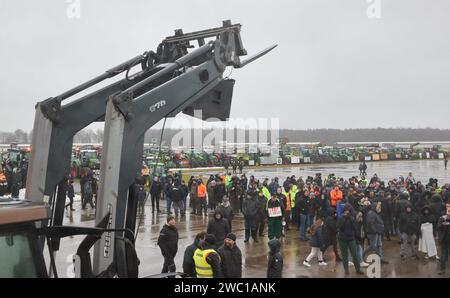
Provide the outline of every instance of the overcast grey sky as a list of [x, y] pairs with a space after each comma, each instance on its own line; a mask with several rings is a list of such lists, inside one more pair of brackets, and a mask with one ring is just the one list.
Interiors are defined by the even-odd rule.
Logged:
[[66, 11], [69, 4], [64, 0], [0, 0], [0, 93], [1, 131], [11, 131], [18, 128], [28, 130], [32, 128], [36, 102], [58, 94], [101, 73], [111, 67], [147, 50], [153, 50], [165, 36], [172, 35], [175, 28], [183, 28], [185, 32], [219, 26], [226, 19], [241, 23], [243, 43], [250, 54], [277, 42], [280, 46], [272, 52], [244, 69], [234, 71], [232, 75], [237, 81], [233, 100], [232, 117], [279, 117], [282, 128], [318, 128], [421, 127], [450, 128], [448, 117], [450, 105], [450, 0], [381, 0], [381, 19], [371, 19], [367, 17], [368, 0], [234, 0], [230, 1], [182, 0], [161, 1], [81, 0], [81, 18], [68, 18]]

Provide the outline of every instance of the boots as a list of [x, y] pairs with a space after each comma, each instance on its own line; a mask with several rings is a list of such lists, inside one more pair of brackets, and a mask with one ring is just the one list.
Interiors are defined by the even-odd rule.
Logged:
[[247, 243], [249, 241], [250, 235], [250, 229], [245, 229], [245, 238], [244, 242]]
[[257, 236], [257, 231], [256, 229], [252, 229], [251, 231], [251, 235], [255, 243], [258, 243]]

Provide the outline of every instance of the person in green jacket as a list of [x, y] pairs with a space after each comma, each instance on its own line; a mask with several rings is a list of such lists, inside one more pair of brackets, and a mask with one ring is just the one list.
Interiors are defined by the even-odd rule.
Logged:
[[278, 199], [277, 194], [272, 194], [271, 199], [267, 201], [267, 206], [266, 211], [267, 209], [268, 227], [268, 234], [269, 240], [275, 239], [280, 239], [282, 235], [282, 222], [285, 208], [280, 200]]

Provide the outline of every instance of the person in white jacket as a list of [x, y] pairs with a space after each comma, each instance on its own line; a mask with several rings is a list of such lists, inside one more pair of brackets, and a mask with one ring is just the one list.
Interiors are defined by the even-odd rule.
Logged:
[[419, 251], [420, 251], [426, 254], [425, 257], [426, 259], [430, 258], [433, 259], [437, 258], [437, 250], [434, 235], [436, 220], [429, 206], [424, 206], [421, 211], [421, 236], [419, 240]]

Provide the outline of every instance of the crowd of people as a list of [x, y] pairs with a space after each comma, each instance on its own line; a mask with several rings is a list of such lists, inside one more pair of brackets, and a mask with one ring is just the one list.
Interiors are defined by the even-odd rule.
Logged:
[[[253, 176], [225, 174], [211, 175], [204, 185], [203, 179], [191, 177], [187, 184], [178, 176], [170, 177], [163, 185], [155, 179], [152, 197], [157, 189], [165, 193], [168, 214], [173, 206], [176, 218], [169, 215], [168, 223], [161, 232], [159, 243], [165, 260], [163, 272], [175, 272], [174, 258], [176, 253], [177, 236], [169, 241], [163, 239], [176, 233], [167, 233], [168, 229], [176, 231], [175, 222], [177, 216], [184, 216], [189, 203], [192, 210], [191, 215], [208, 216], [208, 207], [213, 214], [204, 232], [199, 234], [192, 245], [186, 249], [183, 264], [183, 271], [191, 277], [242, 277], [242, 259], [232, 227], [233, 217], [239, 214], [243, 215], [245, 225], [244, 242], [258, 242], [258, 238], [265, 237], [266, 226], [270, 251], [268, 269], [268, 277], [281, 277], [282, 269], [281, 238], [291, 235], [287, 230], [298, 230], [300, 241], [308, 241], [312, 251], [303, 262], [304, 266], [311, 267], [316, 257], [320, 266], [328, 266], [323, 254], [332, 246], [336, 262], [341, 262], [346, 275], [350, 274], [349, 267], [354, 266], [357, 274], [363, 274], [362, 267], [368, 266], [366, 257], [373, 253], [379, 256], [382, 264], [389, 264], [383, 253], [383, 242], [388, 241], [399, 241], [399, 257], [404, 261], [419, 258], [419, 251], [424, 253], [425, 259], [439, 261], [439, 274], [444, 274], [450, 247], [450, 188], [448, 184], [440, 186], [437, 179], [430, 178], [426, 185], [416, 180], [410, 172], [407, 177], [383, 181], [375, 174], [369, 179], [364, 175], [366, 168], [360, 168], [362, 175], [344, 179], [331, 174], [323, 178], [321, 174], [305, 178], [287, 177], [282, 183], [277, 177], [258, 180]], [[165, 247], [167, 243], [172, 243], [172, 249]], [[152, 201], [153, 211], [158, 200]]]
[[21, 159], [19, 155], [16, 161], [11, 159], [3, 160], [0, 165], [0, 196], [7, 194], [11, 194], [11, 198], [18, 199], [19, 197], [20, 189], [24, 188], [26, 184], [27, 175], [28, 167], [28, 161], [25, 159]]

